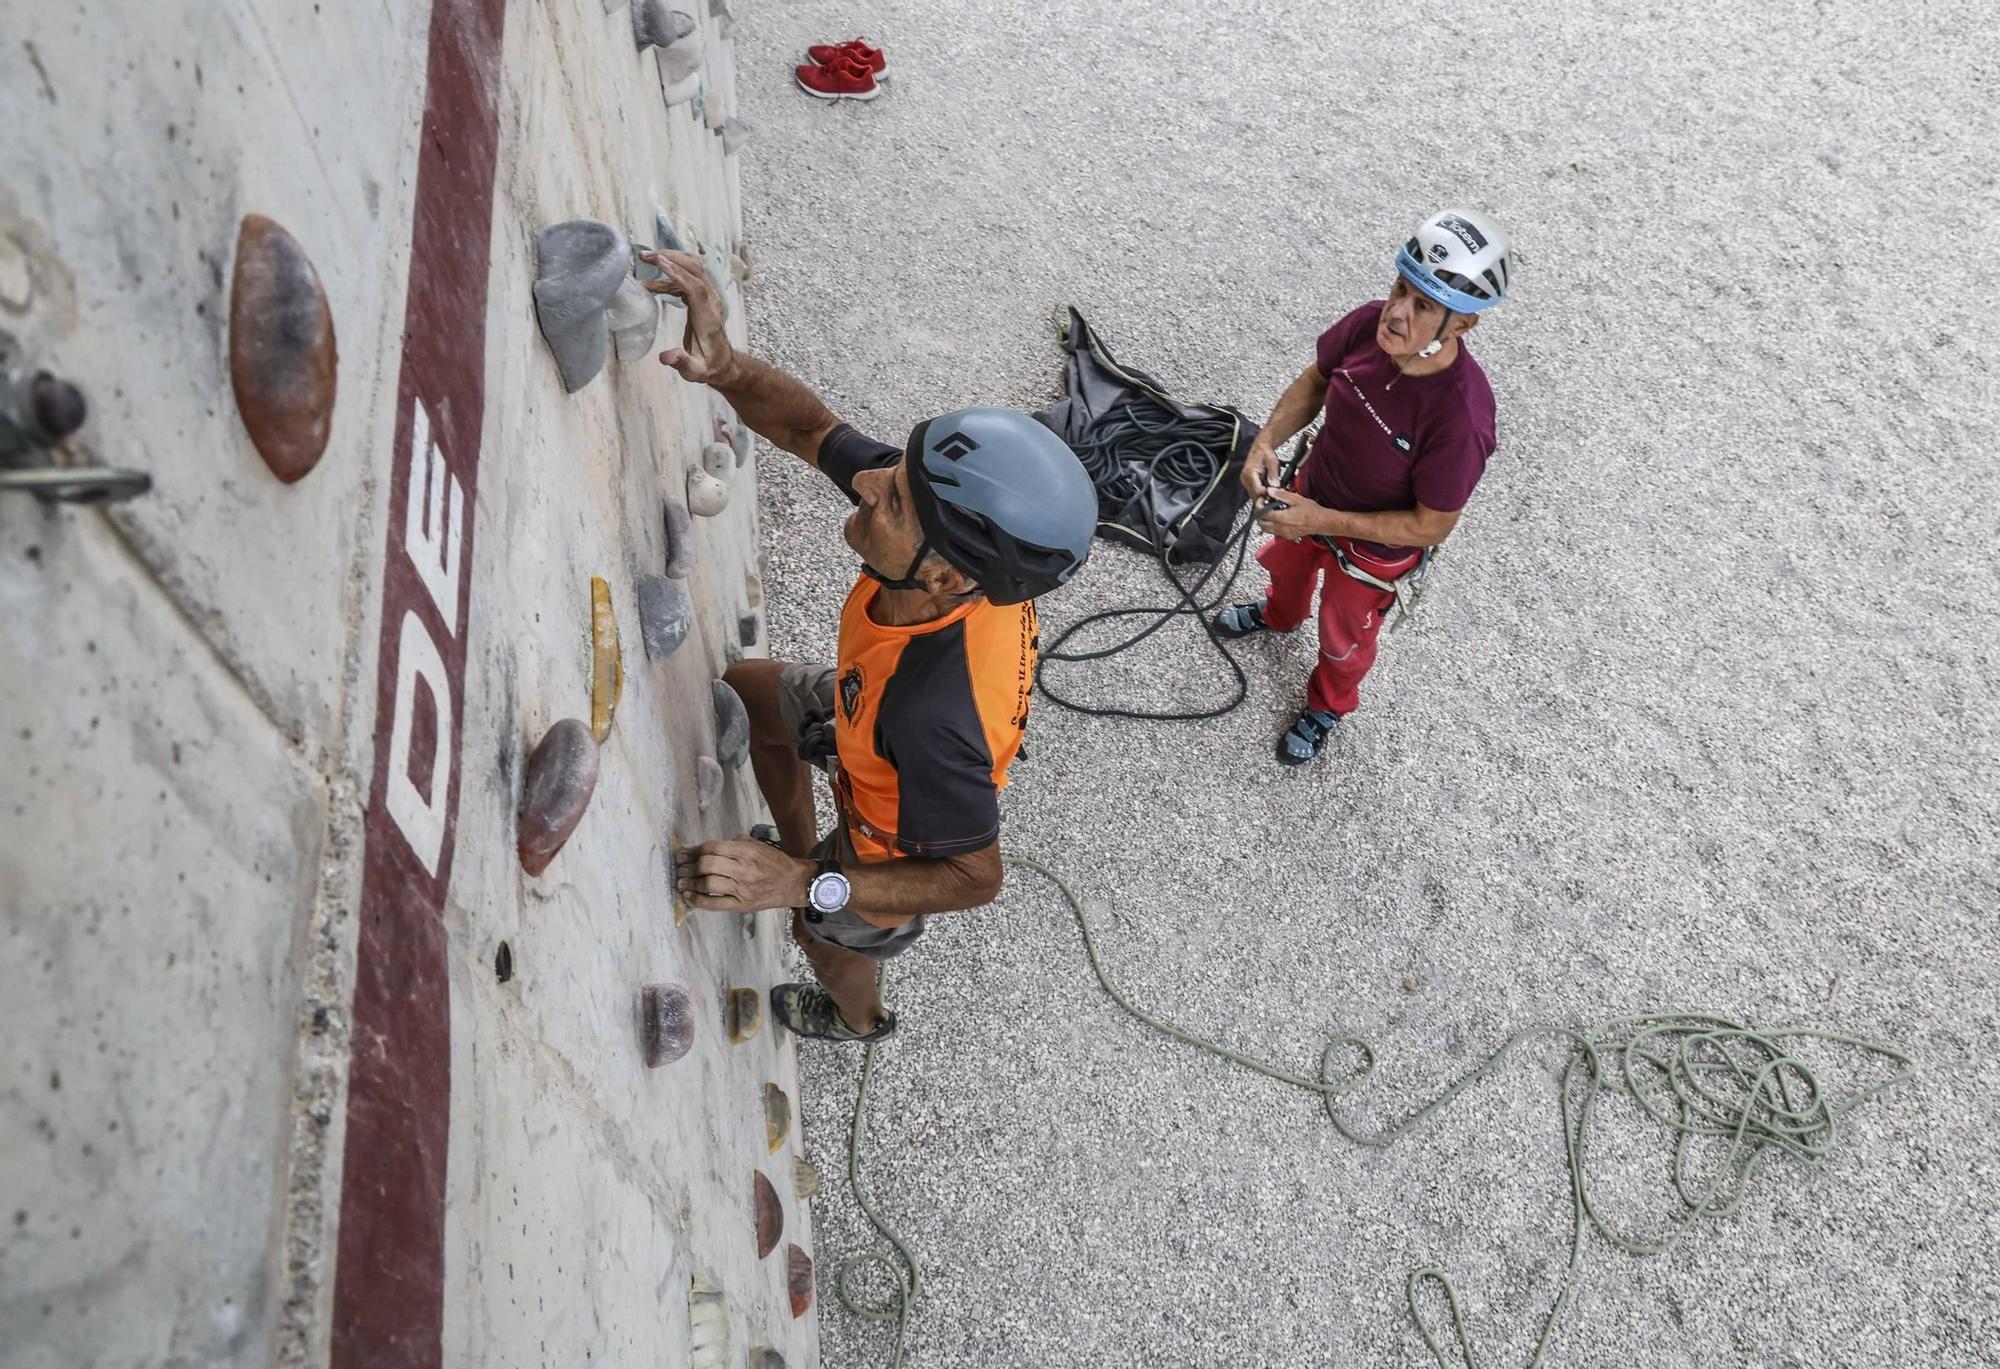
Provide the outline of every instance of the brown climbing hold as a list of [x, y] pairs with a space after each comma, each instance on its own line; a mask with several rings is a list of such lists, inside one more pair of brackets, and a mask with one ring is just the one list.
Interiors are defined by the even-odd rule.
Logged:
[[804, 1315], [812, 1303], [814, 1290], [812, 1261], [804, 1251], [795, 1244], [787, 1247], [787, 1286], [792, 1317], [796, 1319]]
[[598, 774], [598, 753], [589, 729], [580, 720], [564, 719], [553, 725], [530, 754], [521, 797], [517, 835], [517, 855], [529, 875], [540, 875], [574, 832], [589, 803]]
[[281, 482], [296, 483], [313, 469], [327, 446], [336, 393], [337, 349], [334, 328], [324, 289], [310, 260], [290, 233], [265, 215], [249, 214], [240, 223], [233, 273], [229, 325], [230, 376], [237, 407], [252, 443]]
[[644, 1056], [647, 1068], [657, 1068], [677, 1061], [687, 1054], [692, 1045], [696, 1015], [691, 997], [686, 989], [677, 984], [665, 983], [643, 987], [641, 996]]
[[755, 988], [731, 988], [728, 993], [727, 1006], [727, 1026], [729, 1039], [734, 1043], [741, 1044], [754, 1038], [761, 1029], [763, 1013], [763, 995]]
[[591, 619], [593, 658], [592, 694], [592, 736], [600, 745], [608, 735], [622, 692], [622, 660], [617, 625], [611, 602], [609, 585], [604, 579], [594, 577], [591, 582]]
[[789, 1134], [792, 1112], [790, 1100], [783, 1090], [775, 1083], [767, 1082], [764, 1088], [764, 1104], [768, 1149], [774, 1153], [784, 1144]]
[[808, 1201], [817, 1196], [821, 1188], [822, 1179], [814, 1164], [802, 1157], [794, 1159], [794, 1186], [795, 1196], [802, 1201]]
[[768, 1256], [775, 1247], [783, 1231], [784, 1220], [783, 1209], [776, 1191], [764, 1173], [757, 1171], [754, 1176], [754, 1209], [757, 1255], [760, 1260]]

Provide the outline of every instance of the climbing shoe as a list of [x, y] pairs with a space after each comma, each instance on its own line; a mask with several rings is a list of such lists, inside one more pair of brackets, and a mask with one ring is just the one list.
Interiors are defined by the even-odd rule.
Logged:
[[884, 1040], [894, 1033], [897, 1023], [896, 1015], [891, 1011], [871, 1032], [858, 1032], [844, 1020], [830, 994], [817, 985], [793, 982], [776, 985], [770, 991], [769, 997], [774, 1017], [796, 1035], [805, 1038], [839, 1041], [877, 1042]]
[[1231, 639], [1240, 638], [1256, 632], [1269, 630], [1261, 603], [1232, 605], [1220, 611], [1212, 621], [1215, 629], [1220, 635]]
[[1307, 708], [1278, 740], [1276, 754], [1278, 760], [1285, 765], [1300, 765], [1314, 759], [1339, 722], [1339, 714]]

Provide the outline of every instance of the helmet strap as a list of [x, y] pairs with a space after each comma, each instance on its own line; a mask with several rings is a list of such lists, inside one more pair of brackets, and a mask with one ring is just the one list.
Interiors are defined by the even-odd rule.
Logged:
[[926, 586], [916, 579], [916, 573], [930, 552], [930, 542], [927, 536], [920, 544], [904, 576], [899, 579], [886, 576], [864, 561], [862, 567], [863, 573], [875, 580], [886, 589], [903, 590], [925, 590]]

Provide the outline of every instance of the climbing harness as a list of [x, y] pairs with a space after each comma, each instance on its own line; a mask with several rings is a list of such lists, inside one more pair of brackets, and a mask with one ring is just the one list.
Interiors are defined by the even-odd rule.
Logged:
[[[1570, 1049], [1556, 1092], [1572, 1211], [1569, 1257], [1527, 1367], [1539, 1369], [1576, 1285], [1584, 1260], [1586, 1228], [1624, 1253], [1649, 1257], [1675, 1248], [1700, 1222], [1728, 1217], [1746, 1201], [1753, 1180], [1770, 1158], [1781, 1154], [1811, 1166], [1830, 1152], [1840, 1121], [1859, 1105], [1915, 1077], [1912, 1057], [1887, 1045], [1855, 1035], [1807, 1027], [1758, 1028], [1728, 1016], [1701, 1010], [1668, 1009], [1609, 1018], [1582, 1029], [1550, 1023], [1518, 1029], [1482, 1060], [1387, 1126], [1369, 1129], [1343, 1115], [1336, 1103], [1364, 1087], [1374, 1070], [1374, 1049], [1362, 1038], [1342, 1031], [1327, 1040], [1316, 1075], [1303, 1074], [1191, 1033], [1131, 1002], [1107, 975], [1085, 905], [1061, 876], [1039, 862], [1006, 854], [1004, 864], [1038, 874], [1054, 885], [1075, 918], [1093, 972], [1106, 995], [1127, 1015], [1174, 1040], [1317, 1098], [1334, 1130], [1353, 1144], [1382, 1149], [1424, 1127], [1463, 1093], [1500, 1071], [1521, 1046], [1544, 1040], [1564, 1041]], [[1596, 1205], [1586, 1153], [1591, 1124], [1603, 1095], [1628, 1103], [1672, 1136], [1671, 1184], [1682, 1211], [1664, 1231], [1640, 1234], [1616, 1227]], [[840, 1304], [861, 1321], [894, 1325], [890, 1369], [902, 1366], [909, 1319], [922, 1291], [921, 1261], [869, 1198], [860, 1178], [861, 1138], [877, 1054], [872, 1044], [864, 1052], [848, 1141], [848, 1177], [857, 1205], [894, 1253], [868, 1249], [837, 1264], [836, 1290]], [[1480, 1364], [1454, 1282], [1442, 1266], [1414, 1270], [1404, 1284], [1409, 1315], [1438, 1366], [1451, 1369], [1447, 1350], [1423, 1311], [1427, 1291], [1441, 1297], [1459, 1362], [1471, 1369]], [[1894, 1068], [1892, 1074], [1843, 1094], [1831, 1093], [1790, 1046], [1807, 1041], [1847, 1047]], [[1705, 1179], [1696, 1173], [1690, 1149], [1703, 1140], [1727, 1144]], [[855, 1281], [871, 1267], [887, 1274], [893, 1286], [886, 1298], [869, 1300]]]
[[1350, 578], [1392, 595], [1395, 601], [1396, 615], [1389, 625], [1389, 631], [1395, 631], [1407, 621], [1412, 621], [1424, 592], [1430, 568], [1439, 548], [1433, 547], [1424, 548], [1417, 564], [1401, 576], [1391, 580], [1381, 578], [1359, 566], [1335, 538], [1321, 536], [1314, 538], [1331, 551], [1340, 570]]

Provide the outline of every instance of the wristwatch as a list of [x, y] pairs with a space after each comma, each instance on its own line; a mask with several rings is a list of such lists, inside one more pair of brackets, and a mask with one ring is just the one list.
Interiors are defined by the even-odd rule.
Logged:
[[838, 912], [847, 905], [851, 892], [850, 882], [842, 872], [837, 860], [829, 858], [816, 861], [816, 874], [809, 883], [807, 903], [803, 911], [807, 922], [820, 923], [827, 914]]

